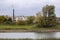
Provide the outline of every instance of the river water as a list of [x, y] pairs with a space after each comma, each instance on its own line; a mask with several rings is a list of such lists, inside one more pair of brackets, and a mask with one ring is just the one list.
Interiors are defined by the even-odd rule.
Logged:
[[19, 32], [15, 33], [14, 31], [14, 33], [12, 32], [10, 33], [0, 33], [0, 38], [7, 39], [26, 39], [24, 38], [28, 39], [26, 38], [31, 39], [39, 39], [50, 38], [54, 38], [59, 39], [60, 37], [60, 32], [53, 32], [41, 33], [29, 32]]

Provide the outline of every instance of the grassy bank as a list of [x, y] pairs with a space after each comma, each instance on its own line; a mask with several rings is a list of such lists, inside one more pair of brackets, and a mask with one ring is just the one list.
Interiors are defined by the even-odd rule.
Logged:
[[0, 25], [0, 30], [3, 29], [8, 29], [6, 30], [13, 29], [19, 29], [23, 30], [21, 29], [28, 30], [60, 30], [60, 25], [58, 25], [55, 27], [47, 28], [49, 27], [45, 28], [41, 28], [37, 27], [34, 25]]
[[36, 26], [33, 25], [0, 25], [0, 29], [32, 29]]

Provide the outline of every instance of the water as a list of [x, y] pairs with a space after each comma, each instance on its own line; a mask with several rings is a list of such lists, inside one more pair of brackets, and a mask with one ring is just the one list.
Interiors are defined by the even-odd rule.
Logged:
[[28, 39], [26, 38], [31, 39], [39, 39], [50, 38], [54, 38], [59, 39], [60, 37], [60, 32], [51, 32], [45, 33], [41, 33], [29, 32], [19, 32], [17, 33], [0, 33], [0, 38], [7, 39]]

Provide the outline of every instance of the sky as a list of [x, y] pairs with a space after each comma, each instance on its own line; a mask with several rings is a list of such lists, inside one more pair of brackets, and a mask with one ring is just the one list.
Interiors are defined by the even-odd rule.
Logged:
[[49, 5], [54, 5], [55, 7], [55, 13], [57, 17], [60, 17], [60, 0], [0, 0], [0, 15], [7, 15], [12, 16], [13, 13], [12, 12], [13, 7], [15, 11], [15, 16], [24, 16], [22, 15], [27, 16], [31, 16], [36, 15], [37, 12], [42, 12], [43, 5], [44, 6], [48, 4]]

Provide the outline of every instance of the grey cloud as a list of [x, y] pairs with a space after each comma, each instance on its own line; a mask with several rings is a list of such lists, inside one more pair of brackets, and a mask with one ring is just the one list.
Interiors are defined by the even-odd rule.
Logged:
[[47, 4], [55, 5], [56, 7], [56, 15], [59, 16], [58, 12], [60, 12], [60, 1], [58, 0], [59, 1], [55, 0], [0, 0], [0, 15], [2, 12], [2, 15], [6, 14], [4, 15], [8, 14], [6, 15], [12, 15], [12, 4], [14, 7], [15, 11], [15, 15], [35, 15], [37, 12], [42, 10], [42, 7], [46, 5]]

